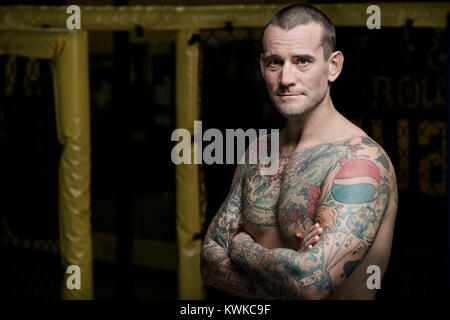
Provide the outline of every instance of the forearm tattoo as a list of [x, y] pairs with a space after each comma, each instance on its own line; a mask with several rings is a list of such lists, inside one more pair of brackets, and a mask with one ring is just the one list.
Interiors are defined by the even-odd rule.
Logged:
[[203, 245], [201, 256], [201, 268], [202, 276], [206, 284], [237, 296], [256, 299], [269, 298], [272, 296], [254, 282], [243, 272], [241, 268], [231, 261], [229, 254], [229, 250], [233, 236], [238, 232], [241, 208], [242, 190], [242, 178], [245, 171], [244, 165], [238, 167], [230, 192], [225, 201], [212, 221], [207, 231]]

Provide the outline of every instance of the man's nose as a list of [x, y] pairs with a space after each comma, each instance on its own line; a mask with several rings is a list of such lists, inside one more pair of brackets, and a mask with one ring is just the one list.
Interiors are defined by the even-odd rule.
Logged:
[[279, 81], [281, 86], [288, 87], [294, 85], [295, 85], [295, 76], [294, 74], [295, 70], [293, 70], [294, 66], [292, 64], [288, 63], [284, 63], [283, 67], [281, 71]]

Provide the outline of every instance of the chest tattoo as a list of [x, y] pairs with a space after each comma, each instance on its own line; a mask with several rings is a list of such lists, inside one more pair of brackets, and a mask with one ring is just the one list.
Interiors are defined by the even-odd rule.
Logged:
[[242, 217], [245, 222], [255, 227], [277, 227], [283, 231], [311, 222], [330, 219], [329, 214], [324, 214], [317, 218], [318, 209], [321, 199], [326, 178], [344, 164], [353, 159], [357, 150], [364, 148], [361, 144], [352, 144], [348, 142], [336, 144], [328, 143], [301, 149], [289, 157], [280, 156], [278, 165], [280, 169], [273, 175], [260, 175], [260, 164], [250, 165], [247, 171], [243, 182]]

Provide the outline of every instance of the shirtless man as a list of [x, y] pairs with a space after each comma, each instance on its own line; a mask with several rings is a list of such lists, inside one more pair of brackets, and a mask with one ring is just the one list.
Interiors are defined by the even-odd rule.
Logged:
[[375, 299], [376, 290], [367, 289], [367, 266], [378, 265], [383, 276], [389, 260], [397, 205], [397, 187], [394, 169], [385, 151], [362, 130], [343, 117], [335, 108], [330, 97], [330, 84], [336, 80], [343, 66], [343, 54], [335, 49], [335, 33], [333, 23], [322, 13], [309, 5], [293, 5], [282, 10], [267, 23], [263, 38], [264, 51], [260, 60], [261, 70], [273, 103], [286, 120], [286, 126], [280, 133], [280, 155], [278, 172], [273, 175], [260, 175], [261, 164], [244, 164], [237, 167], [229, 194], [208, 228], [201, 254], [201, 271], [206, 284], [240, 297], [259, 299]]

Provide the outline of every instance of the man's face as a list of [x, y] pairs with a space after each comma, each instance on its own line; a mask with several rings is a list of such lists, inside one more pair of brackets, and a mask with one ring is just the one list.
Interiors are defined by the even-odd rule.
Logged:
[[285, 118], [290, 118], [300, 116], [313, 109], [322, 102], [328, 93], [329, 69], [329, 61], [324, 59], [322, 40], [322, 28], [320, 24], [312, 22], [307, 24], [298, 26], [288, 31], [274, 25], [269, 25], [264, 34], [264, 53], [261, 57], [261, 70], [266, 83], [269, 94], [276, 107]]

